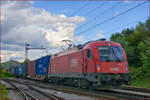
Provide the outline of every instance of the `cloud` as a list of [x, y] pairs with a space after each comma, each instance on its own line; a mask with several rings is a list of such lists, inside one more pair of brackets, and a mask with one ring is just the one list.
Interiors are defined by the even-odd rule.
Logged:
[[97, 38], [101, 39], [106, 37], [101, 33], [97, 33], [99, 34], [96, 34]]
[[86, 42], [88, 41], [86, 40], [85, 39], [83, 35], [79, 35], [81, 36], [75, 36], [73, 40], [73, 44], [77, 44], [76, 45], [85, 43]]
[[103, 30], [99, 30], [99, 32], [98, 30], [96, 35], [98, 39], [105, 38], [106, 38], [104, 34], [103, 35], [104, 31]]
[[[65, 39], [74, 40], [74, 32], [78, 24], [85, 21], [85, 17], [79, 16], [67, 17], [66, 15], [60, 14], [58, 15], [53, 13], [53, 14], [49, 12], [44, 9], [39, 8], [35, 8], [32, 6], [34, 2], [26, 1], [3, 1], [1, 7], [2, 12], [1, 16], [2, 30], [2, 43], [6, 45], [4, 46], [3, 44], [3, 49], [5, 50], [9, 49], [9, 51], [22, 50], [23, 47], [25, 43], [29, 43], [34, 47], [40, 47], [41, 45], [47, 48], [53, 47], [57, 47], [63, 45], [65, 45], [60, 42]], [[20, 55], [15, 55], [18, 56]]]
[[4, 50], [16, 51], [20, 51], [24, 50], [24, 46], [20, 46], [15, 44], [9, 44], [1, 43], [1, 49]]
[[124, 4], [125, 3], [133, 2], [131, 0], [123, 0]]
[[1, 54], [2, 59], [2, 63], [3, 62], [10, 60], [14, 60], [23, 61], [24, 59], [24, 52], [22, 51], [13, 51], [5, 50], [1, 50], [2, 56]]

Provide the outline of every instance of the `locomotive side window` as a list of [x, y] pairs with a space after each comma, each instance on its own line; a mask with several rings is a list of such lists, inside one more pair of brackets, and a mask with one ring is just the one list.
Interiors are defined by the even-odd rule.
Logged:
[[92, 59], [93, 58], [92, 51], [89, 49], [87, 49], [87, 57]]
[[122, 51], [120, 47], [114, 46], [99, 46], [98, 48], [100, 56], [100, 60], [106, 62], [112, 61], [117, 62], [125, 61], [124, 60], [124, 59]]

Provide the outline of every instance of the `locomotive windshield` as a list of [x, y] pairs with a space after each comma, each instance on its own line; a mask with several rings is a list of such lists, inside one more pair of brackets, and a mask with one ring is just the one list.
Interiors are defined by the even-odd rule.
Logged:
[[110, 61], [116, 62], [120, 62], [124, 61], [124, 59], [122, 51], [120, 47], [116, 46], [99, 46], [98, 48], [100, 56], [100, 60], [103, 62], [112, 62]]

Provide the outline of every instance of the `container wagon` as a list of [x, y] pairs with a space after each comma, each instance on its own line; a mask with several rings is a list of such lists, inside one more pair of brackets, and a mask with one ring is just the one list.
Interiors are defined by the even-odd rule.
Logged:
[[12, 76], [14, 72], [13, 69], [14, 69], [12, 65], [11, 66], [11, 72]]
[[19, 66], [15, 66], [13, 69], [13, 75], [17, 77], [20, 77], [22, 73], [22, 68]]
[[48, 73], [48, 69], [50, 61], [50, 56], [45, 56], [40, 58], [36, 60], [35, 61], [35, 75], [37, 79], [45, 79]]
[[28, 61], [27, 70], [27, 77], [30, 78], [35, 78], [35, 61], [30, 61], [29, 63]]
[[26, 78], [27, 76], [27, 64], [22, 64], [21, 67], [21, 72], [20, 72], [22, 77]]

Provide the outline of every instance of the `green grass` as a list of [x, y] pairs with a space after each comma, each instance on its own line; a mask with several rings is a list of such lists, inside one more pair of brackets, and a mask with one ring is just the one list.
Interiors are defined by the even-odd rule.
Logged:
[[10, 100], [7, 98], [8, 92], [9, 91], [5, 88], [7, 88], [4, 84], [0, 83], [0, 100]]
[[12, 79], [14, 78], [11, 73], [6, 72], [2, 72], [1, 74], [1, 78], [6, 79], [6, 78], [9, 79], [7, 78]]
[[[4, 84], [0, 83], [0, 100], [9, 100], [8, 97], [7, 97], [9, 92], [8, 91], [6, 88], [7, 88]], [[7, 79], [10, 78], [8, 79], [12, 78], [10, 79], [14, 78], [11, 73], [5, 72], [1, 72], [1, 78], [4, 78], [2, 79], [7, 78]]]

